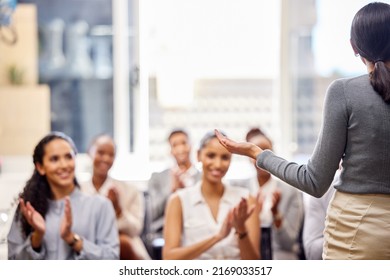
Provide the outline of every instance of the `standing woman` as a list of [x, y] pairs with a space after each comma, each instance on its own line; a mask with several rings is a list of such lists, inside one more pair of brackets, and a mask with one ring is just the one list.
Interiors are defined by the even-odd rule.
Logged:
[[353, 20], [351, 31], [351, 44], [356, 55], [360, 56], [367, 69], [368, 74], [353, 78], [336, 80], [329, 87], [325, 101], [322, 129], [314, 151], [307, 164], [299, 165], [276, 156], [269, 150], [263, 150], [250, 143], [238, 143], [227, 138], [217, 132], [219, 140], [229, 151], [256, 159], [258, 167], [266, 170], [299, 189], [320, 198], [330, 186], [341, 159], [343, 160], [341, 174], [334, 183], [336, 191], [328, 209], [325, 225], [323, 259], [390, 259], [390, 240], [389, 236], [390, 214], [390, 64], [390, 5], [376, 2], [368, 4], [358, 11]]
[[163, 259], [259, 259], [259, 224], [258, 215], [259, 207], [255, 207], [254, 199], [249, 196], [249, 191], [243, 188], [225, 185], [222, 180], [228, 170], [232, 155], [218, 141], [214, 133], [210, 132], [202, 138], [198, 154], [198, 160], [202, 162], [202, 179], [193, 187], [180, 190], [172, 195], [167, 205], [165, 218], [164, 231], [165, 244], [163, 250]]
[[8, 236], [8, 259], [53, 259], [57, 260], [70, 259], [118, 259], [119, 253], [119, 244], [114, 210], [110, 201], [102, 196], [87, 196], [80, 191], [75, 176], [75, 161], [76, 149], [72, 140], [64, 134], [59, 132], [53, 132], [44, 137], [35, 148], [33, 156], [33, 161], [35, 168], [32, 176], [28, 181], [23, 191], [20, 195], [19, 205]]

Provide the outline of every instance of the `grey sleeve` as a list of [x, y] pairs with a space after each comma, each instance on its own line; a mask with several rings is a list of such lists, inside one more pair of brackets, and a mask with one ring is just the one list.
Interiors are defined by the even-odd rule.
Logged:
[[45, 259], [46, 253], [46, 249], [43, 243], [40, 252], [36, 252], [31, 245], [31, 234], [25, 238], [22, 235], [21, 228], [21, 224], [19, 219], [17, 219], [17, 215], [15, 215], [8, 235], [8, 259], [17, 260], [40, 260]]
[[75, 254], [75, 259], [100, 260], [115, 260], [119, 259], [119, 239], [117, 226], [116, 222], [115, 213], [111, 202], [106, 199], [102, 205], [96, 204], [100, 206], [99, 209], [95, 209], [96, 215], [99, 215], [99, 217], [97, 225], [94, 225], [96, 232], [96, 240], [88, 240], [82, 237], [83, 239], [83, 248], [79, 254]]
[[312, 155], [307, 164], [300, 165], [296, 163], [288, 161], [275, 155], [272, 151], [266, 150], [257, 157], [257, 166], [268, 171], [277, 177], [291, 185], [307, 193], [316, 197], [321, 197], [327, 190], [331, 184], [335, 173], [339, 166], [339, 163], [343, 156], [347, 139], [348, 116], [346, 99], [344, 93], [344, 84], [339, 80], [332, 83], [328, 89], [324, 104], [323, 121], [321, 131]]

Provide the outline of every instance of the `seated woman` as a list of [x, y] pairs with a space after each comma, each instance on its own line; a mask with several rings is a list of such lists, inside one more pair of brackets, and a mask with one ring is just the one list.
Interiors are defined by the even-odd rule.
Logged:
[[87, 196], [80, 191], [75, 176], [75, 161], [76, 149], [72, 140], [64, 134], [59, 132], [53, 132], [43, 138], [34, 149], [33, 160], [35, 167], [32, 177], [28, 180], [19, 200], [19, 205], [8, 235], [8, 259], [52, 259], [56, 260], [71, 259], [119, 259], [119, 243], [114, 210], [110, 201], [106, 198], [98, 196]]
[[249, 196], [249, 191], [243, 188], [225, 185], [222, 180], [230, 165], [231, 155], [218, 141], [214, 133], [209, 131], [202, 139], [198, 153], [198, 159], [202, 164], [202, 179], [193, 187], [180, 190], [171, 196], [166, 209], [164, 229], [165, 244], [163, 250], [163, 259], [259, 259], [259, 221], [258, 217], [261, 205], [256, 203], [254, 199]]
[[120, 249], [120, 259], [125, 260], [146, 259], [150, 259], [145, 247], [140, 237], [141, 232], [143, 228], [144, 214], [144, 210], [143, 199], [141, 194], [135, 186], [128, 185], [121, 181], [115, 180], [108, 175], [109, 171], [113, 165], [116, 153], [116, 148], [113, 139], [108, 134], [102, 134], [94, 138], [88, 152], [93, 162], [93, 172], [91, 180], [81, 183], [81, 190], [89, 194], [100, 194], [108, 197], [111, 201], [115, 210], [119, 233]]

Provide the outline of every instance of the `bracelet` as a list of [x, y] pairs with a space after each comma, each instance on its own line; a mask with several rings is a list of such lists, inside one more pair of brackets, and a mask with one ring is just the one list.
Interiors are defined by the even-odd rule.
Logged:
[[67, 244], [72, 248], [73, 248], [77, 242], [81, 240], [81, 237], [79, 235], [75, 234], [73, 236], [73, 240], [69, 243]]
[[242, 233], [236, 232], [237, 235], [240, 240], [244, 238], [248, 235], [248, 232], [246, 231]]

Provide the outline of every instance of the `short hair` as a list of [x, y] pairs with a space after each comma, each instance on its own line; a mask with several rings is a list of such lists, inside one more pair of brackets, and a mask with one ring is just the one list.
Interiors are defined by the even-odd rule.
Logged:
[[180, 128], [175, 128], [177, 129], [173, 129], [169, 134], [168, 139], [169, 143], [171, 139], [174, 135], [179, 134], [184, 134], [188, 139], [189, 137], [189, 135], [184, 129]]
[[261, 129], [257, 127], [258, 128], [253, 128], [248, 131], [246, 135], [246, 141], [249, 142], [251, 138], [255, 137], [256, 136], [261, 136], [267, 139], [271, 144], [272, 146], [272, 142], [271, 140]]
[[88, 146], [87, 152], [90, 153], [98, 140], [103, 137], [107, 137], [107, 138], [111, 139], [114, 145], [114, 147], [116, 152], [116, 144], [111, 134], [103, 132], [96, 135], [92, 138]]

